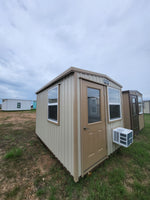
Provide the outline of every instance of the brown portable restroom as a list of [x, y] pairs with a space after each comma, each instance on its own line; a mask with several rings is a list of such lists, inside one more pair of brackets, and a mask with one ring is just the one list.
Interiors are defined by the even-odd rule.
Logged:
[[134, 134], [138, 134], [139, 131], [144, 128], [144, 120], [143, 107], [143, 103], [142, 94], [139, 92], [135, 90], [127, 90], [129, 91], [124, 91], [122, 92], [123, 96], [123, 111], [124, 127], [128, 129], [132, 129], [134, 132]]
[[37, 92], [36, 128], [36, 133], [74, 178], [75, 181], [78, 181], [79, 177], [84, 175], [104, 160], [120, 146], [117, 144], [113, 143], [113, 129], [117, 127], [123, 127], [122, 110], [122, 94], [121, 90], [122, 86], [107, 76], [106, 75], [71, 67], [39, 90]]

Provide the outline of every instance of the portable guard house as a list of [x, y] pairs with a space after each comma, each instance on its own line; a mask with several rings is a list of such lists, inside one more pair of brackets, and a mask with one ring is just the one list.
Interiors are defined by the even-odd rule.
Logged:
[[144, 113], [146, 114], [150, 114], [150, 100], [146, 100], [148, 101], [144, 101]]
[[59, 160], [74, 178], [75, 183], [81, 175], [82, 176], [104, 160], [120, 146], [117, 144], [113, 143], [113, 129], [117, 127], [123, 127], [122, 110], [122, 94], [121, 90], [122, 86], [104, 74], [95, 73], [77, 68], [71, 67], [46, 85], [36, 92], [37, 96], [36, 125], [36, 133], [39, 137]]
[[132, 129], [134, 132], [134, 134], [138, 134], [139, 131], [144, 128], [144, 120], [143, 107], [143, 103], [142, 94], [139, 92], [135, 90], [127, 90], [129, 91], [124, 91], [122, 92], [123, 98], [123, 111], [124, 127], [128, 129]]
[[2, 99], [2, 110], [5, 111], [9, 111], [24, 110], [31, 110], [31, 100], [27, 100], [15, 99]]

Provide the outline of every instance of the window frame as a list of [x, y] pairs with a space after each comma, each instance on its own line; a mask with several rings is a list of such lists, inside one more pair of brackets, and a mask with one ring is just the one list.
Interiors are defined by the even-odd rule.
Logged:
[[[99, 121], [91, 122], [88, 121], [90, 119], [87, 119], [88, 122], [88, 125], [92, 124], [99, 123], [102, 121], [101, 108], [101, 89], [93, 87], [87, 87], [87, 99], [88, 97], [88, 88], [94, 89], [99, 91], [99, 105], [100, 113], [99, 111], [100, 119]], [[88, 113], [88, 118], [89, 116], [89, 111]], [[87, 103], [88, 105], [88, 102]]]
[[20, 109], [21, 107], [21, 102], [17, 102], [17, 109]]
[[[122, 119], [122, 103], [121, 94], [121, 90], [116, 88], [111, 87], [107, 87], [107, 95], [108, 99], [107, 97], [108, 103], [108, 110], [109, 122], [117, 121]], [[109, 100], [109, 95], [110, 97], [109, 92], [109, 88], [116, 90], [120, 92], [120, 103], [110, 103]], [[111, 119], [110, 118], [110, 105], [120, 105], [120, 117], [115, 118]]]
[[[48, 102], [47, 103], [47, 118], [48, 122], [52, 123], [56, 125], [60, 125], [60, 84], [56, 85], [48, 89], [47, 98]], [[54, 106], [57, 105], [57, 120], [50, 119], [49, 116], [49, 112], [48, 114], [49, 110], [49, 106]], [[55, 103], [49, 103], [49, 91], [54, 89], [57, 88], [57, 102]]]
[[[143, 105], [143, 101], [142, 96], [138, 96], [138, 114], [143, 114], [144, 110]], [[140, 107], [141, 105], [142, 110], [140, 113], [139, 105]], [[139, 98], [141, 98], [141, 102], [140, 103]]]

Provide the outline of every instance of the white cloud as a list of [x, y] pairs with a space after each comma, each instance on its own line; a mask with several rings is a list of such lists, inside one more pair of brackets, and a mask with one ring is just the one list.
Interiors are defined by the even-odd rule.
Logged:
[[[148, 0], [138, 1], [134, 0], [100, 1], [64, 1], [56, 0], [55, 2], [47, 0], [42, 1], [38, 0], [34, 1], [26, 0], [19, 1], [15, 0], [6, 1], [0, 2], [0, 85], [1, 83], [0, 94], [1, 97], [10, 97], [15, 96], [27, 98], [35, 98], [35, 91], [70, 66], [77, 66], [86, 69], [106, 74], [115, 79], [123, 85], [125, 89], [134, 89], [138, 90], [144, 94], [146, 98], [150, 95], [149, 89], [150, 81], [148, 75], [150, 70], [149, 66], [150, 60], [150, 37], [150, 19], [149, 15], [150, 11], [150, 3]], [[6, 89], [9, 85], [9, 90]]]

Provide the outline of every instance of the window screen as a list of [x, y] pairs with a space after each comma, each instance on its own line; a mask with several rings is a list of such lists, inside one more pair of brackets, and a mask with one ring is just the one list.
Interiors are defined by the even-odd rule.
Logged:
[[110, 119], [120, 118], [120, 105], [109, 105], [110, 113]]
[[48, 119], [51, 119], [57, 121], [57, 105], [52, 105], [54, 106], [48, 106]]
[[109, 110], [109, 114], [110, 120], [112, 120], [117, 119], [121, 117], [121, 102], [120, 95], [120, 91], [119, 89], [111, 88], [109, 86], [108, 91], [108, 96]]
[[58, 86], [57, 86], [53, 88], [48, 91], [48, 119], [55, 122], [58, 122]]

